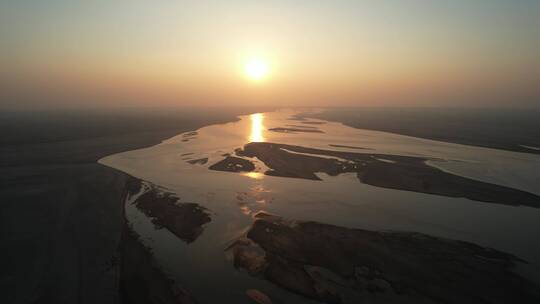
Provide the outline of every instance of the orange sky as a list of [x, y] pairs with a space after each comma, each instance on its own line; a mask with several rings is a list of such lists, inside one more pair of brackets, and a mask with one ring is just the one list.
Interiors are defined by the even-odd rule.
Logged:
[[[201, 2], [166, 2], [128, 1], [111, 4], [99, 1], [90, 3], [58, 0], [42, 4], [27, 1], [0, 4], [2, 47], [0, 81], [3, 106], [96, 105], [249, 105], [306, 106], [342, 105], [455, 106], [513, 105], [538, 106], [540, 102], [540, 38], [536, 31], [540, 26], [540, 3], [533, 1], [521, 1], [517, 4], [503, 1], [411, 1], [406, 4], [392, 1], [283, 2], [275, 1], [262, 4], [241, 1], [216, 4]], [[243, 70], [244, 63], [252, 57], [261, 58], [270, 66], [270, 74], [260, 82], [249, 81]]]

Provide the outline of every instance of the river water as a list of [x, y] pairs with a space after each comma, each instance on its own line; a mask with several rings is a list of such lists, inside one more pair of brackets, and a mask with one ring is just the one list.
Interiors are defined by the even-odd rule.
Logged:
[[[442, 237], [467, 241], [511, 253], [531, 263], [519, 270], [537, 281], [540, 265], [540, 245], [537, 234], [540, 230], [540, 209], [521, 206], [517, 207], [376, 187], [360, 183], [355, 174], [348, 173], [333, 177], [318, 173], [322, 181], [267, 176], [263, 174], [267, 168], [262, 162], [255, 160], [257, 172], [237, 173], [208, 170], [209, 166], [223, 159], [225, 155], [250, 142], [273, 142], [329, 150], [416, 156], [429, 158], [428, 164], [457, 175], [527, 191], [540, 195], [540, 156], [536, 155], [454, 144], [382, 132], [350, 128], [339, 123], [313, 119], [299, 119], [291, 109], [241, 116], [239, 121], [209, 126], [173, 137], [153, 147], [120, 153], [103, 158], [99, 162], [161, 187], [178, 195], [181, 201], [198, 203], [209, 210], [212, 220], [198, 239], [188, 245], [165, 229], [156, 229], [149, 218], [128, 202], [126, 206], [126, 214], [129, 222], [145, 244], [150, 247], [163, 270], [188, 291], [201, 303], [251, 303], [244, 293], [248, 289], [258, 289], [269, 295], [278, 303], [311, 303], [262, 279], [253, 277], [233, 267], [232, 258], [225, 250], [231, 242], [243, 235], [252, 223], [254, 214], [263, 211], [298, 220], [309, 220], [341, 226], [374, 230], [414, 231]], [[273, 132], [271, 128], [287, 128], [318, 130], [324, 133], [304, 132]], [[187, 161], [208, 158], [206, 164], [191, 164]]]

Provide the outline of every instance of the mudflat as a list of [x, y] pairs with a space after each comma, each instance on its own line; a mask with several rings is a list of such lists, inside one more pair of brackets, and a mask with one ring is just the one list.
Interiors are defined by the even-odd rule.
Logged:
[[235, 172], [240, 172], [245, 171], [249, 172], [254, 170], [255, 168], [254, 164], [248, 160], [242, 158], [231, 156], [226, 156], [223, 160], [214, 164], [209, 167], [210, 170], [222, 171]]
[[[246, 144], [242, 149], [235, 151], [238, 156], [259, 159], [272, 170], [265, 171], [265, 175], [320, 180], [316, 173], [323, 172], [333, 176], [344, 173], [356, 173], [360, 182], [379, 187], [410, 191], [453, 197], [463, 197], [473, 200], [485, 202], [509, 205], [522, 205], [536, 208], [540, 207], [540, 196], [527, 192], [499, 185], [483, 182], [452, 174], [426, 164], [427, 158], [369, 153], [357, 153], [317, 149], [291, 145], [260, 142]], [[228, 157], [209, 168], [217, 170], [233, 166], [232, 157]], [[247, 167], [244, 171], [249, 171]]]
[[537, 286], [513, 272], [516, 264], [524, 262], [514, 256], [467, 242], [438, 238], [418, 233], [402, 232], [385, 232], [346, 228], [314, 222], [295, 221], [264, 213], [255, 215], [256, 220], [247, 232], [246, 237], [238, 240], [228, 249], [233, 251], [235, 267], [247, 270], [250, 275], [262, 277], [293, 292], [327, 303], [538, 303], [540, 296]]
[[190, 243], [196, 240], [203, 231], [203, 225], [211, 221], [210, 216], [206, 209], [195, 203], [187, 202], [179, 202], [179, 198], [175, 194], [171, 193], [152, 185], [150, 189], [137, 198], [134, 204], [146, 215], [151, 218], [153, 223], [159, 228], [166, 228], [186, 243]]

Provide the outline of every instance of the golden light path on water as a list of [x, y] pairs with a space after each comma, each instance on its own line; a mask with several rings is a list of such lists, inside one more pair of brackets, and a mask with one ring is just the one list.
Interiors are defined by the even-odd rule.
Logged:
[[[250, 114], [251, 128], [250, 133], [248, 139], [249, 142], [264, 142], [265, 140], [263, 133], [265, 128], [263, 124], [264, 118], [264, 114], [260, 113]], [[262, 179], [264, 176], [264, 174], [260, 172], [246, 172], [242, 175], [255, 179]]]
[[264, 127], [263, 122], [264, 118], [264, 114], [260, 113], [250, 114], [251, 124], [251, 131], [249, 137], [249, 142], [263, 142], [266, 140], [263, 136]]
[[243, 174], [243, 175], [251, 178], [258, 179], [262, 179], [264, 176], [264, 174], [260, 172], [246, 172], [244, 173]]

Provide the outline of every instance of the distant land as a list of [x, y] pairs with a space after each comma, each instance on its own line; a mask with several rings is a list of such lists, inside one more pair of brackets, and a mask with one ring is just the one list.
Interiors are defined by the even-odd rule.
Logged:
[[304, 116], [339, 122], [354, 128], [381, 131], [435, 140], [447, 142], [535, 154], [540, 154], [540, 109], [487, 108], [483, 109], [443, 108], [382, 108], [361, 107], [357, 108], [329, 108], [321, 112], [308, 113]]

